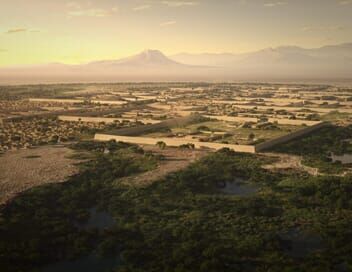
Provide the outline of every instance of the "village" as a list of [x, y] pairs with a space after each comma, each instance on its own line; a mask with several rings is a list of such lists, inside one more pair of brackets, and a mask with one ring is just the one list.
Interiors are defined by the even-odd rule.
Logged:
[[[352, 107], [352, 90], [328, 86], [301, 85], [219, 84], [179, 84], [168, 84], [130, 84], [72, 85], [67, 92], [64, 85], [54, 94], [43, 91], [39, 97], [32, 97], [27, 93], [22, 97], [15, 92], [10, 98], [1, 100], [0, 119], [1, 128], [0, 135], [0, 152], [16, 149], [85, 139], [108, 140], [112, 139], [142, 144], [163, 141], [172, 146], [178, 146], [190, 143], [198, 147], [221, 149], [226, 146], [238, 151], [255, 152], [255, 148], [250, 147], [280, 138], [294, 135], [303, 131], [309, 132], [330, 122], [346, 124], [351, 123]], [[162, 125], [167, 121], [178, 118], [187, 118], [198, 114], [198, 120], [172, 125]], [[132, 128], [131, 136], [125, 129], [121, 135], [120, 128]], [[139, 133], [135, 132], [137, 126]]]
[[[132, 236], [145, 228], [161, 237], [165, 230], [164, 223], [173, 232], [177, 224], [196, 224], [202, 228], [211, 222], [209, 236], [218, 228], [229, 227], [224, 233], [240, 235], [230, 243], [236, 246], [250, 225], [255, 223], [254, 235], [270, 233], [268, 248], [262, 249], [289, 263], [301, 263], [302, 258], [325, 258], [320, 252], [330, 252], [325, 243], [336, 238], [331, 232], [331, 225], [320, 224], [336, 205], [340, 220], [346, 221], [347, 208], [352, 206], [349, 195], [352, 166], [352, 89], [325, 85], [234, 83], [123, 83], [117, 84], [87, 84], [12, 86], [0, 86], [0, 207], [20, 207], [5, 229], [9, 234], [17, 220], [28, 229], [37, 224], [42, 233], [54, 233], [50, 237], [61, 237], [64, 249], [71, 240], [85, 240], [86, 235], [97, 239], [103, 258], [96, 256], [95, 250], [88, 258], [82, 257], [82, 266], [90, 264], [92, 257], [99, 267], [106, 264], [113, 268], [117, 265], [105, 257], [116, 254], [128, 260], [128, 255], [114, 251], [119, 242], [121, 222], [125, 231], [134, 230]], [[41, 271], [70, 271], [72, 262], [58, 263], [40, 263]], [[150, 251], [161, 255], [159, 238]], [[138, 255], [145, 247], [136, 243], [131, 252]], [[129, 223], [132, 216], [138, 216], [135, 227]], [[11, 235], [3, 251], [12, 246]], [[87, 254], [83, 246], [76, 258]], [[257, 250], [256, 240], [251, 238], [250, 245]], [[24, 217], [23, 210], [29, 210], [33, 215]], [[346, 224], [346, 235], [350, 234], [350, 225]], [[97, 246], [86, 244], [90, 252]], [[58, 210], [63, 224], [57, 222]], [[338, 220], [335, 227], [344, 229]], [[208, 219], [217, 215], [215, 222]], [[183, 233], [190, 234], [188, 226]], [[19, 246], [13, 248], [17, 255]], [[113, 247], [106, 246], [111, 240]]]
[[[184, 167], [200, 154], [206, 154], [217, 150], [226, 149], [241, 153], [261, 154], [280, 160], [270, 167], [274, 169], [295, 168], [319, 175], [328, 169], [334, 169], [345, 175], [351, 171], [352, 161], [349, 154], [344, 154], [345, 147], [338, 153], [331, 148], [306, 156], [303, 150], [290, 148], [291, 142], [320, 137], [327, 142], [325, 134], [342, 130], [348, 130], [352, 122], [352, 89], [321, 85], [253, 84], [224, 83], [220, 84], [200, 83], [126, 83], [122, 84], [85, 84], [26, 86], [0, 86], [0, 156], [3, 161], [11, 164], [12, 159], [16, 165], [28, 165], [28, 168], [38, 168], [38, 174], [46, 167], [48, 173], [65, 172], [61, 169], [55, 168], [55, 162], [50, 166], [27, 159], [51, 151], [53, 147], [58, 147], [62, 152], [52, 152], [52, 162], [65, 161], [66, 154], [72, 154], [69, 147], [76, 143], [95, 142], [117, 142], [137, 145], [157, 155], [168, 154], [162, 168], [168, 169], [164, 174], [174, 171], [177, 160], [184, 160]], [[351, 141], [347, 131], [333, 136], [337, 139], [341, 136], [345, 145]], [[41, 182], [54, 182], [62, 180], [48, 178], [41, 174]], [[12, 171], [15, 180], [22, 180], [17, 177], [16, 171]], [[68, 165], [69, 173], [73, 169]], [[9, 185], [12, 179], [7, 177]]]

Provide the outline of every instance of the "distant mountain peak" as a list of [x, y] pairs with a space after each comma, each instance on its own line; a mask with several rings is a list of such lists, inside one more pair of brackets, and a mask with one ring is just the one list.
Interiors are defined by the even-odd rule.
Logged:
[[137, 61], [143, 62], [146, 64], [160, 64], [173, 63], [175, 62], [171, 60], [164, 55], [161, 51], [157, 50], [148, 49], [136, 55], [129, 58], [130, 60], [133, 59]]
[[154, 56], [165, 56], [160, 50], [152, 49], [147, 49], [143, 51], [139, 54], [144, 54], [144, 55], [153, 57]]
[[161, 51], [152, 49], [147, 49], [135, 55], [125, 58], [117, 60], [110, 60], [102, 61], [91, 63], [92, 64], [106, 65], [113, 66], [119, 65], [122, 66], [136, 66], [140, 67], [147, 66], [162, 66], [171, 65], [175, 66], [180, 65], [184, 65], [170, 59], [164, 55]]
[[127, 58], [97, 61], [80, 65], [50, 64], [16, 67], [0, 68], [0, 81], [17, 80], [21, 77], [25, 80], [36, 77], [36, 80], [53, 80], [58, 83], [61, 79], [70, 80], [115, 80], [142, 81], [154, 80], [158, 81], [167, 80], [237, 80], [262, 79], [266, 80], [295, 79], [315, 79], [320, 80], [351, 79], [352, 69], [352, 43], [325, 46], [318, 48], [304, 48], [290, 45], [264, 49], [252, 52], [235, 54], [227, 53], [220, 53], [216, 54], [210, 53], [193, 54], [187, 53], [170, 56], [165, 56], [161, 51], [153, 49], [147, 49]]

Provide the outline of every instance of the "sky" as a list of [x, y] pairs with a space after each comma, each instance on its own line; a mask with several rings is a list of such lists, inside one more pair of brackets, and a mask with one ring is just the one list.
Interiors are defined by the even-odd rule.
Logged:
[[75, 64], [107, 59], [116, 59], [135, 54], [146, 49], [158, 49], [168, 55], [184, 52], [195, 53], [220, 53], [224, 52], [239, 53], [286, 45], [293, 45], [310, 48], [333, 44], [352, 42], [352, 0], [66, 0], [0, 0], [0, 66], [10, 66], [57, 62]]

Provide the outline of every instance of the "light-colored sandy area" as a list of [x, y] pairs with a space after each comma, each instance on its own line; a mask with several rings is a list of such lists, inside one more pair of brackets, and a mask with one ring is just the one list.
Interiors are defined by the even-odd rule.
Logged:
[[63, 103], [67, 103], [71, 104], [76, 103], [82, 103], [86, 102], [82, 99], [62, 99], [44, 98], [29, 98], [28, 101], [31, 102], [50, 102]]
[[164, 156], [164, 160], [160, 162], [156, 169], [137, 175], [125, 178], [116, 182], [128, 186], [146, 186], [151, 184], [156, 181], [160, 180], [164, 177], [171, 173], [179, 171], [185, 168], [210, 152], [203, 150], [182, 150], [175, 148], [167, 148], [163, 150], [155, 146], [143, 146], [143, 150], [153, 152], [153, 154], [159, 154]]
[[275, 172], [275, 171], [284, 170], [290, 170], [288, 169], [298, 170], [306, 172], [311, 175], [316, 176], [326, 176], [326, 175], [339, 177], [343, 177], [347, 175], [351, 174], [351, 170], [347, 170], [343, 172], [340, 174], [328, 174], [320, 172], [319, 169], [307, 166], [302, 163], [303, 158], [300, 156], [288, 154], [278, 153], [261, 153], [262, 155], [274, 158], [277, 158], [277, 161], [273, 163], [265, 165], [262, 166], [262, 168]]
[[[83, 99], [63, 99], [45, 98], [29, 98], [29, 100], [27, 101], [34, 102], [48, 102], [65, 103], [72, 104], [79, 103], [83, 103], [86, 101]], [[118, 101], [100, 100], [91, 100], [88, 102], [96, 104], [116, 105], [123, 105], [128, 103], [125, 101]]]
[[294, 155], [277, 153], [263, 153], [263, 155], [276, 158], [278, 159], [277, 161], [271, 164], [263, 165], [262, 168], [273, 171], [284, 170], [292, 169], [295, 170], [300, 170], [308, 173], [311, 175], [315, 176], [319, 175], [319, 173], [318, 169], [306, 166], [302, 164], [302, 157]]
[[74, 151], [65, 147], [57, 146], [47, 146], [43, 147], [10, 151], [0, 156], [0, 204], [2, 204], [9, 200], [17, 194], [32, 187], [48, 183], [64, 182], [69, 176], [78, 172], [78, 167], [74, 165], [80, 161], [68, 158], [74, 153]]

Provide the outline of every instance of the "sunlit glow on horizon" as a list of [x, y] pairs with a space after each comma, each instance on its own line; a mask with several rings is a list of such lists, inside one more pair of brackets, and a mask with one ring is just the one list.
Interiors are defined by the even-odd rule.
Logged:
[[259, 0], [223, 0], [219, 1], [205, 0], [181, 0], [159, 1], [137, 0], [133, 1], [99, 0], [53, 1], [41, 0], [24, 1], [20, 0], [2, 0], [0, 14], [0, 66], [20, 65], [57, 62], [71, 64], [79, 64], [97, 60], [123, 58], [148, 48], [157, 49], [170, 56], [181, 52], [196, 53], [241, 53], [259, 50], [270, 47], [293, 45], [308, 48], [334, 44], [347, 43], [352, 41], [352, 27], [350, 17], [352, 10], [352, 3], [336, 0], [312, 0], [308, 1], [298, 0], [275, 1]]

